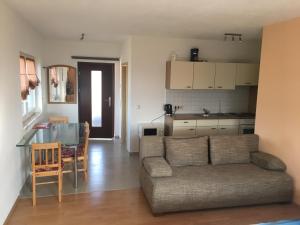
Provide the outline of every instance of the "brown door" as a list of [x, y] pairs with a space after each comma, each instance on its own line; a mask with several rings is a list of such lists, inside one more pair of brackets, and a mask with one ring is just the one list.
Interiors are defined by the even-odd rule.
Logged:
[[91, 129], [90, 138], [112, 138], [114, 135], [114, 64], [110, 63], [96, 63], [78, 62], [78, 86], [79, 90], [78, 97], [79, 122], [89, 121]]

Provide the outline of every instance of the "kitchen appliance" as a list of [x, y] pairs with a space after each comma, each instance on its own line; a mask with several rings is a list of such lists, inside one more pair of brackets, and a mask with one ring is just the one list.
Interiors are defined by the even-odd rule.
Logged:
[[164, 134], [164, 127], [162, 123], [140, 123], [139, 126], [139, 136], [140, 138], [144, 136], [163, 136]]
[[172, 105], [170, 104], [165, 104], [164, 106], [164, 110], [166, 115], [172, 115], [173, 113]]
[[254, 133], [255, 123], [255, 119], [240, 119], [239, 132], [239, 134], [252, 134]]
[[190, 57], [190, 61], [198, 61], [198, 55], [199, 49], [197, 48], [193, 48], [189, 51], [191, 51], [190, 54], [191, 54]]

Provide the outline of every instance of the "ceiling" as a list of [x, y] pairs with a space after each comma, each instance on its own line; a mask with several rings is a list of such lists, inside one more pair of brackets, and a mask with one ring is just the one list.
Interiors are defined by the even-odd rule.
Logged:
[[268, 24], [300, 16], [300, 0], [294, 0], [181, 0], [37, 0], [5, 0], [8, 4], [24, 18], [37, 30], [46, 38], [61, 39], [79, 40], [81, 33], [86, 33], [86, 39], [93, 41], [119, 41], [129, 35], [171, 36], [176, 37], [198, 38], [209, 39], [223, 39], [224, 32], [233, 32], [242, 33], [245, 40], [259, 39], [261, 34], [262, 27]]

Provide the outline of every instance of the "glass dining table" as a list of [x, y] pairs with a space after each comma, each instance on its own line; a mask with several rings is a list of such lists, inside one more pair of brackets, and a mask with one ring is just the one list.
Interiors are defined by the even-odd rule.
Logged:
[[[68, 123], [66, 124], [50, 124], [48, 128], [42, 129], [32, 129], [20, 140], [16, 146], [24, 150], [31, 150], [31, 145], [35, 143], [46, 143], [57, 142], [61, 143], [62, 147], [66, 147], [74, 149], [74, 157], [75, 155], [74, 164], [74, 188], [78, 188], [77, 157], [77, 149], [78, 145], [83, 143], [84, 129], [84, 123]], [[31, 161], [31, 157], [30, 158]]]

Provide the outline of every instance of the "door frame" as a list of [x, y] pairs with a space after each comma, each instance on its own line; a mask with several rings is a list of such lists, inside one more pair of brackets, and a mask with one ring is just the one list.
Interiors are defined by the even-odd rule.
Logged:
[[[78, 79], [77, 86], [78, 93], [77, 96], [77, 109], [78, 123], [79, 121], [79, 116], [80, 112], [79, 107], [79, 74], [80, 76], [79, 71], [78, 63], [93, 63], [106, 64], [104, 63], [110, 64], [114, 64], [113, 71], [113, 82], [112, 93], [113, 105], [112, 103], [113, 119], [112, 121], [113, 125], [113, 137], [111, 138], [88, 138], [91, 140], [111, 140], [115, 138], [116, 136], [116, 123], [118, 123], [118, 119], [116, 115], [116, 105], [120, 102], [120, 98], [116, 93], [116, 88], [120, 88], [120, 84], [117, 83], [118, 78], [117, 80], [116, 78], [121, 75], [121, 72], [117, 73], [118, 69], [120, 66], [120, 61], [116, 61], [96, 60], [86, 60], [82, 59], [84, 60], [75, 60], [75, 62], [77, 70], [77, 81]], [[116, 97], [118, 98], [117, 100]]]
[[[121, 81], [121, 141], [122, 143], [126, 143], [127, 141], [127, 137], [128, 119], [128, 64], [127, 62], [121, 64], [121, 77], [120, 75]], [[124, 72], [125, 70], [125, 74]]]

